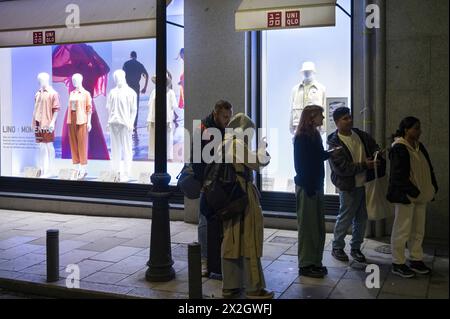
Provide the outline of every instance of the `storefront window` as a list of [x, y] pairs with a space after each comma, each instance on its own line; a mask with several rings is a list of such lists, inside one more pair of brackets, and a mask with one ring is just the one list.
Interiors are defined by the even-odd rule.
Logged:
[[[292, 141], [302, 108], [309, 104], [320, 104], [325, 110], [324, 126], [321, 134], [326, 149], [326, 136], [335, 130], [332, 114], [333, 109], [340, 106], [351, 107], [351, 18], [339, 8], [336, 8], [336, 27], [328, 27], [262, 31], [262, 119], [263, 133], [268, 139], [269, 150], [272, 156], [271, 164], [262, 172], [262, 190], [272, 192], [284, 192], [293, 193], [295, 189], [294, 177], [295, 173], [293, 157], [293, 146]], [[329, 164], [325, 163], [326, 178], [325, 183], [325, 194], [336, 194], [336, 188], [331, 184]], [[347, 12], [351, 12], [351, 0], [337, 1]]]
[[[31, 177], [111, 182], [150, 183], [150, 176], [153, 172], [154, 148], [149, 147], [154, 140], [154, 118], [151, 111], [151, 99], [154, 95], [155, 84], [156, 38], [122, 41], [11, 48], [0, 49], [0, 61], [1, 157], [1, 177]], [[171, 97], [168, 112], [168, 133], [169, 137], [168, 172], [172, 177], [172, 185], [183, 164], [184, 126], [184, 28], [169, 23], [167, 27], [168, 45], [167, 49], [168, 93]], [[108, 109], [108, 99], [118, 84], [115, 71], [124, 69], [126, 81], [136, 96], [137, 103], [136, 122], [130, 112], [116, 112], [122, 107], [115, 104]], [[183, 26], [183, 1], [177, 0], [168, 7], [168, 21]], [[122, 103], [130, 106], [133, 94], [120, 94]], [[73, 74], [81, 74], [83, 90], [77, 91], [77, 80], [73, 81]], [[90, 120], [84, 104], [91, 97], [92, 114]], [[146, 88], [144, 74], [149, 74]], [[127, 153], [132, 162], [127, 162]], [[131, 64], [132, 56], [137, 58]], [[47, 75], [49, 87], [45, 84]], [[118, 164], [118, 158], [124, 159]]]

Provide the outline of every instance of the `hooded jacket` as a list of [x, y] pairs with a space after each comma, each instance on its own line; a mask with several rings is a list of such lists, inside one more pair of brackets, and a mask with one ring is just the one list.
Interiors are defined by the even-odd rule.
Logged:
[[[328, 143], [331, 147], [342, 146], [342, 149], [335, 151], [329, 159], [329, 163], [332, 171], [331, 176], [332, 183], [341, 191], [353, 191], [355, 188], [355, 176], [366, 171], [366, 181], [369, 182], [375, 178], [375, 173], [373, 169], [368, 169], [366, 163], [354, 163], [353, 158], [350, 151], [345, 144], [341, 140], [338, 135], [338, 131], [336, 131], [328, 136]], [[366, 158], [373, 158], [374, 153], [380, 149], [375, 140], [367, 133], [356, 128], [351, 130], [358, 135], [363, 144], [366, 155]], [[386, 162], [384, 158], [379, 157], [380, 164], [378, 168], [378, 177], [384, 176], [386, 171]]]
[[392, 203], [410, 204], [412, 202], [421, 202], [425, 203], [431, 201], [438, 190], [436, 179], [429, 155], [423, 144], [420, 142], [418, 148], [413, 148], [404, 138], [399, 138], [395, 140], [389, 153], [389, 157], [391, 162], [389, 183], [388, 192], [386, 198]]

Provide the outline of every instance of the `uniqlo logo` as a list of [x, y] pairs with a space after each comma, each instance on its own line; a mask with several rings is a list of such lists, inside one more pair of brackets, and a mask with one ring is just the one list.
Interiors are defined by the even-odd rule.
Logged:
[[278, 12], [270, 12], [268, 13], [268, 17], [267, 26], [270, 28], [281, 27], [282, 25], [282, 12], [280, 11]]
[[43, 44], [43, 32], [33, 32], [33, 44], [36, 45]]
[[45, 34], [45, 43], [48, 44], [54, 44], [55, 42], [55, 31], [46, 31]]
[[286, 26], [290, 27], [291, 26], [300, 26], [300, 11], [286, 11]]

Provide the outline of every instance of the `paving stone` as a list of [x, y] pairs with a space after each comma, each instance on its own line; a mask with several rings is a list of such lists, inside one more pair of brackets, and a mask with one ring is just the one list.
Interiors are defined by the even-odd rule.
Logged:
[[171, 292], [165, 291], [160, 291], [147, 288], [135, 288], [127, 294], [130, 296], [134, 296], [143, 298], [156, 299], [188, 299], [188, 294], [184, 293]]
[[409, 279], [400, 277], [393, 274], [389, 274], [382, 288], [382, 292], [400, 295], [413, 296], [415, 297], [426, 298], [427, 291], [429, 283], [429, 277], [423, 276], [418, 276]]
[[[80, 273], [80, 279], [83, 279], [112, 265], [110, 262], [98, 261], [86, 259], [77, 264], [75, 264], [79, 267]], [[63, 268], [60, 272], [60, 277], [63, 278], [67, 278], [68, 275], [72, 274], [72, 272], [66, 272], [67, 268]]]
[[86, 244], [82, 246], [80, 246], [80, 249], [84, 250], [88, 250], [98, 252], [104, 252], [118, 246], [126, 241], [127, 241], [127, 239], [111, 237], [106, 237], [108, 238], [102, 238], [88, 244]]
[[[86, 243], [86, 242], [81, 241], [69, 240], [63, 240], [59, 242], [59, 254], [62, 255], [66, 253], [79, 248], [87, 244]], [[35, 251], [35, 253], [42, 254], [46, 254], [46, 247], [44, 246], [39, 249]]]
[[290, 272], [283, 273], [268, 271], [264, 271], [265, 279], [267, 288], [274, 291], [281, 292], [285, 291], [293, 282], [298, 276], [298, 273], [294, 273]]
[[128, 276], [127, 274], [123, 274], [100, 271], [99, 271], [83, 279], [83, 281], [87, 282], [91, 282], [107, 284], [109, 285], [114, 284], [122, 280]]
[[84, 280], [80, 281], [80, 289], [95, 291], [102, 292], [117, 294], [124, 295], [128, 294], [133, 288], [131, 287], [106, 284], [103, 284], [84, 281], [82, 281]]
[[365, 282], [361, 282], [360, 280], [346, 279], [341, 279], [333, 290], [329, 297], [329, 298], [334, 299], [375, 299], [379, 293], [380, 289], [372, 288], [374, 289], [369, 289], [365, 286]]
[[64, 254], [60, 255], [60, 265], [65, 267], [70, 264], [75, 264], [79, 263], [84, 260], [88, 259], [91, 257], [95, 256], [99, 252], [85, 250], [77, 249], [71, 251]]
[[135, 273], [141, 269], [145, 267], [148, 260], [148, 258], [144, 257], [134, 256], [130, 256], [111, 266], [104, 269], [103, 271], [108, 272], [127, 274], [130, 275]]
[[22, 256], [40, 249], [42, 246], [35, 245], [29, 244], [24, 244], [10, 248], [6, 250], [2, 250], [0, 253], [0, 259], [5, 259], [10, 260]]
[[263, 257], [267, 258], [276, 259], [280, 256], [285, 253], [285, 251], [289, 249], [291, 247], [287, 245], [278, 245], [271, 243], [265, 243], [263, 247]]
[[106, 237], [116, 237], [117, 232], [115, 231], [111, 231], [96, 229], [79, 236], [73, 237], [73, 240], [79, 241], [92, 242], [93, 242]]
[[195, 230], [190, 231], [183, 231], [171, 237], [171, 241], [175, 243], [178, 243], [189, 244], [197, 240], [198, 235], [197, 230]]
[[13, 237], [0, 241], [0, 249], [6, 250], [7, 249], [21, 245], [37, 239], [36, 237], [22, 236], [17, 236]]
[[118, 262], [140, 251], [140, 249], [138, 248], [121, 246], [117, 246], [117, 247], [112, 248], [102, 253], [98, 254], [91, 258], [91, 259], [103, 261], [114, 262]]
[[329, 295], [333, 288], [330, 287], [313, 285], [299, 284], [294, 283], [283, 293], [281, 295], [279, 299], [326, 299]]
[[137, 272], [133, 274], [118, 282], [118, 285], [125, 286], [135, 287], [146, 288], [151, 288], [154, 284], [149, 282], [145, 279], [145, 275], [147, 268], [142, 268]]
[[44, 260], [45, 260], [45, 256], [44, 256], [40, 254], [29, 253], [29, 254], [16, 258], [16, 259], [1, 263], [0, 266], [0, 270], [16, 271], [20, 271], [29, 267], [40, 263]]
[[149, 248], [150, 246], [150, 234], [146, 235], [142, 235], [138, 237], [131, 240], [124, 241], [122, 245], [125, 246], [127, 246], [139, 248]]

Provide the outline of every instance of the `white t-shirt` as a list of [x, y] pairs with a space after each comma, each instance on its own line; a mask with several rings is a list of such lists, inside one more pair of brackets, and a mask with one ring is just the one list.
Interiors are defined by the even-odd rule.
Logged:
[[[351, 136], [347, 136], [337, 133], [342, 142], [346, 145], [350, 152], [352, 156], [354, 163], [358, 163], [365, 162], [366, 158], [365, 149], [364, 151], [364, 146], [360, 138], [356, 133], [352, 132]], [[355, 187], [361, 187], [365, 185], [366, 179], [366, 172], [364, 172], [359, 174], [355, 175]]]

